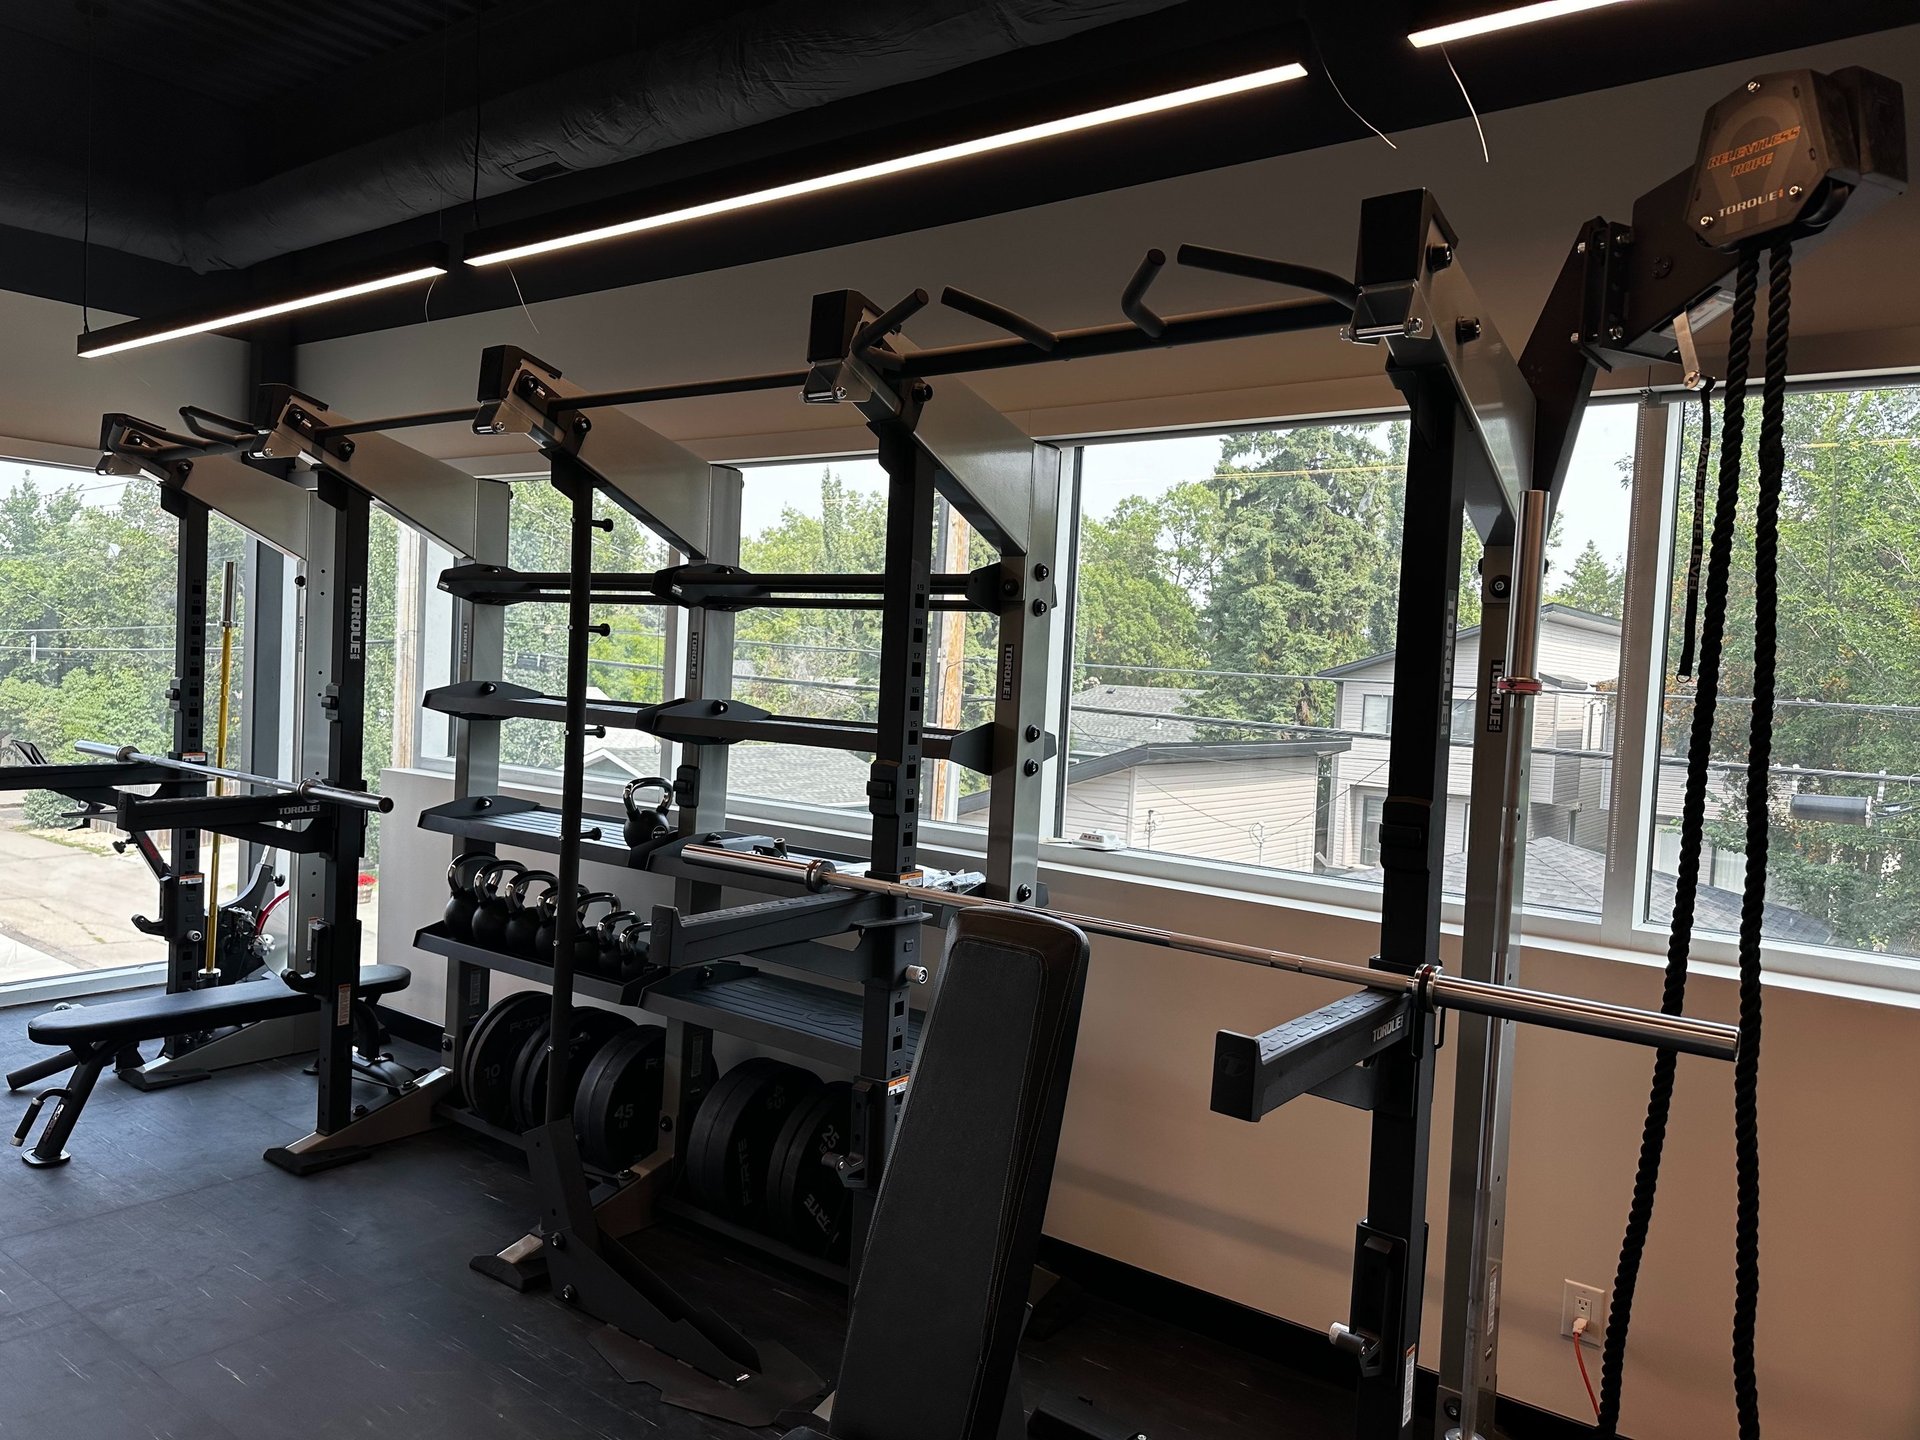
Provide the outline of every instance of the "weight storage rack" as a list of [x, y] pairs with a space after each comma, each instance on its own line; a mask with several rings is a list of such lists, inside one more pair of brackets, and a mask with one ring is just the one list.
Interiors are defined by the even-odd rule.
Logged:
[[[568, 1035], [575, 996], [647, 1008], [667, 1021], [660, 1144], [649, 1158], [591, 1192], [561, 1085], [549, 1087], [547, 1123], [521, 1138], [547, 1204], [538, 1229], [475, 1266], [520, 1289], [545, 1279], [625, 1337], [600, 1346], [622, 1370], [646, 1379], [647, 1356], [665, 1355], [682, 1390], [691, 1372], [715, 1388], [697, 1407], [737, 1414], [813, 1381], [776, 1347], [755, 1347], [719, 1319], [685, 1303], [618, 1243], [668, 1210], [795, 1259], [787, 1247], [704, 1212], [673, 1191], [707, 1080], [715, 1032], [852, 1075], [853, 1129], [837, 1172], [851, 1193], [852, 1254], [858, 1255], [907, 1087], [920, 1018], [913, 992], [931, 977], [921, 938], [938, 913], [897, 897], [815, 893], [789, 880], [738, 879], [682, 859], [688, 843], [787, 854], [782, 841], [726, 832], [727, 752], [736, 743], [784, 743], [870, 754], [868, 854], [807, 856], [913, 885], [950, 885], [1020, 902], [1035, 898], [1042, 795], [1055, 742], [1045, 729], [1059, 480], [1058, 452], [1027, 437], [956, 381], [895, 383], [866, 366], [900, 322], [848, 291], [815, 299], [807, 370], [777, 379], [809, 399], [856, 402], [889, 479], [885, 568], [880, 574], [758, 575], [739, 569], [741, 475], [707, 464], [614, 408], [685, 391], [584, 393], [551, 366], [511, 346], [485, 352], [476, 430], [525, 433], [548, 460], [551, 482], [571, 503], [569, 568], [548, 574], [513, 571], [494, 556], [446, 571], [440, 585], [461, 604], [466, 636], [454, 682], [427, 694], [426, 706], [455, 718], [456, 798], [421, 814], [421, 828], [455, 837], [456, 853], [510, 846], [555, 855], [560, 895], [574, 895], [583, 859], [645, 872], [673, 881], [673, 903], [654, 908], [648, 972], [628, 983], [574, 973], [575, 916], [561, 905], [552, 966], [476, 946], [429, 925], [415, 942], [450, 961], [447, 1044], [457, 1051], [486, 1009], [491, 970], [551, 984], [553, 1037]], [[762, 607], [880, 610], [883, 618], [878, 700], [872, 722], [776, 715], [731, 697], [735, 612]], [[654, 605], [683, 611], [679, 698], [648, 706], [587, 697], [593, 605]], [[673, 747], [674, 838], [630, 849], [619, 816], [586, 808], [585, 738], [617, 726], [656, 736]], [[990, 778], [991, 846], [983, 875], [930, 876], [918, 865], [920, 799], [939, 760]], [[943, 611], [995, 618], [992, 720], [967, 731], [927, 725], [932, 618]], [[566, 690], [552, 696], [498, 680], [506, 604], [567, 605]], [[558, 807], [499, 795], [499, 723], [515, 717], [564, 725], [563, 773]], [[594, 572], [591, 544], [602, 498], [620, 506], [678, 551], [683, 563], [644, 575]], [[1000, 557], [968, 573], [935, 572], [935, 503], [943, 496]], [[702, 385], [703, 394], [768, 387], [765, 376]], [[746, 904], [726, 904], [721, 885], [764, 892]]]

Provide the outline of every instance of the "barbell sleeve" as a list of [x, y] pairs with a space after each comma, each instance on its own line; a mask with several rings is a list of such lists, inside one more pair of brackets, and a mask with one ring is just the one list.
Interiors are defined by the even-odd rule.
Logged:
[[[1738, 1031], [1736, 1026], [1571, 996], [1449, 976], [1438, 971], [1408, 973], [1047, 908], [1043, 912], [1093, 934], [1262, 966], [1385, 992], [1423, 994], [1429, 1004], [1485, 1016], [1728, 1061], [1738, 1053]], [[899, 897], [936, 907], [1020, 909], [1004, 901], [840, 871], [829, 862], [745, 853], [697, 843], [681, 851], [687, 861], [722, 871], [788, 879], [812, 889], [831, 887]]]
[[389, 813], [393, 807], [392, 798], [339, 787], [317, 780], [292, 781], [248, 772], [140, 752], [134, 746], [114, 746], [99, 741], [74, 741], [74, 749], [81, 753], [127, 763], [139, 763], [172, 770], [191, 776], [225, 779], [273, 790], [298, 797], [376, 813]]

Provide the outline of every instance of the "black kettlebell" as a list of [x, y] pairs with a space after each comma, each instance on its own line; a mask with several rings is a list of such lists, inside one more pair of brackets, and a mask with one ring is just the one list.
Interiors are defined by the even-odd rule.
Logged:
[[[557, 918], [561, 892], [556, 884], [539, 901], [539, 918], [533, 945], [534, 958], [542, 963], [552, 965], [557, 933]], [[576, 886], [575, 905], [583, 902], [588, 893], [584, 886]]]
[[487, 852], [469, 852], [456, 857], [448, 867], [447, 878], [450, 894], [443, 913], [443, 924], [449, 935], [462, 940], [470, 938], [472, 917], [479, 901], [474, 888], [479, 873], [496, 858]]
[[498, 883], [501, 878], [525, 873], [526, 866], [511, 860], [493, 860], [479, 872], [474, 888], [477, 903], [470, 923], [470, 938], [475, 945], [497, 950], [503, 947], [505, 925], [510, 913], [510, 898]]
[[528, 891], [536, 884], [547, 886], [542, 895], [558, 886], [558, 877], [550, 871], [527, 871], [514, 880], [508, 891], [508, 913], [503, 927], [502, 948], [511, 952], [527, 955], [534, 954], [536, 933], [540, 920], [538, 898], [529, 904]]
[[[629, 782], [623, 792], [623, 803], [627, 817], [623, 827], [623, 838], [629, 847], [635, 849], [670, 838], [674, 832], [667, 817], [674, 798], [672, 782], [658, 776], [637, 778]], [[661, 790], [661, 797], [655, 806], [643, 806], [638, 798], [640, 792], [655, 788]]]
[[601, 973], [600, 966], [602, 954], [597, 926], [588, 920], [588, 912], [596, 905], [606, 903], [615, 914], [619, 912], [621, 902], [617, 896], [609, 892], [595, 892], [583, 896], [578, 903], [577, 912], [578, 926], [575, 933], [573, 949], [573, 964], [576, 972]]
[[626, 983], [638, 978], [650, 965], [649, 944], [650, 921], [639, 917], [635, 912], [619, 910], [603, 918], [599, 927], [600, 956], [599, 969], [607, 978]]

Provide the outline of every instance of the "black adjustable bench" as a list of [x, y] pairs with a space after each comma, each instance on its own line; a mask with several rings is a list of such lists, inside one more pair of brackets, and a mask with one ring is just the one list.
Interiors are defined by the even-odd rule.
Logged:
[[1077, 928], [1034, 911], [969, 909], [960, 914], [935, 1003], [919, 1043], [908, 1097], [877, 1201], [855, 1295], [829, 1428], [792, 1430], [786, 1440], [1015, 1440], [1025, 1428], [1016, 1354], [1026, 1315], [1030, 1278], [1053, 1173], [1084, 988], [1089, 944]]
[[[62, 1047], [65, 1052], [8, 1075], [9, 1089], [70, 1067], [75, 1071], [65, 1084], [50, 1087], [33, 1098], [11, 1142], [22, 1147], [47, 1100], [57, 1102], [38, 1142], [21, 1157], [30, 1166], [55, 1166], [71, 1158], [63, 1149], [101, 1073], [110, 1062], [123, 1069], [137, 1069], [142, 1062], [138, 1047], [142, 1042], [190, 1032], [314, 1013], [319, 1009], [318, 997], [292, 988], [276, 976], [195, 990], [52, 1010], [29, 1021], [27, 1038], [39, 1044]], [[361, 1004], [407, 987], [412, 976], [404, 966], [375, 965], [362, 968], [354, 993]]]

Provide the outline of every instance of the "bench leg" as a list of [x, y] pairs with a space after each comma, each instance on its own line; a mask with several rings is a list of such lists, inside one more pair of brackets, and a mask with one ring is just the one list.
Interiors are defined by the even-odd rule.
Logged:
[[17, 1090], [57, 1073], [67, 1070], [80, 1063], [82, 1056], [71, 1048], [57, 1054], [50, 1056], [8, 1073], [6, 1077], [8, 1090]]
[[102, 1070], [115, 1054], [113, 1049], [104, 1047], [87, 1052], [76, 1066], [68, 1085], [51, 1087], [34, 1098], [13, 1138], [14, 1146], [23, 1146], [42, 1107], [48, 1099], [54, 1099], [56, 1103], [38, 1142], [20, 1157], [27, 1165], [38, 1167], [51, 1167], [64, 1164], [71, 1158], [63, 1148], [73, 1130]]

